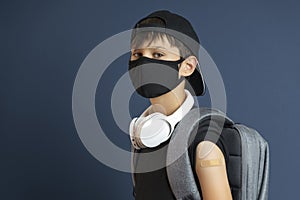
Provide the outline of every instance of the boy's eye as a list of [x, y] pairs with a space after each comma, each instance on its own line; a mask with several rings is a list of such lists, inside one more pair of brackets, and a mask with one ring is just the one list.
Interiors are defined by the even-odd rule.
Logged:
[[159, 58], [165, 55], [161, 54], [163, 53], [159, 53], [155, 52], [157, 53], [153, 53], [153, 57], [155, 58]]
[[143, 55], [141, 54], [143, 53], [136, 52], [131, 54], [133, 55], [132, 56], [137, 58]]

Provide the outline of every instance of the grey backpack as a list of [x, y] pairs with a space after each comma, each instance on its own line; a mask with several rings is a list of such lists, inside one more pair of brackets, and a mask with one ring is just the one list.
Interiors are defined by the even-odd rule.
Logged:
[[[167, 173], [170, 185], [173, 193], [177, 199], [186, 200], [201, 200], [201, 198], [194, 176], [188, 152], [188, 148], [191, 140], [195, 137], [197, 127], [203, 119], [208, 117], [221, 123], [230, 124], [232, 128], [236, 129], [239, 135], [240, 144], [232, 144], [233, 147], [231, 151], [235, 165], [229, 166], [229, 174], [236, 183], [232, 183], [229, 180], [231, 189], [233, 184], [235, 184], [234, 200], [264, 200], [268, 199], [269, 173], [269, 149], [268, 144], [257, 131], [242, 124], [235, 123], [222, 112], [216, 109], [201, 107], [190, 110], [178, 124], [173, 133], [169, 144], [168, 145], [166, 164]], [[133, 155], [132, 162], [133, 171], [136, 164], [135, 162], [138, 154], [134, 153]], [[234, 152], [239, 148], [240, 153]], [[133, 183], [135, 183], [134, 176], [133, 177]], [[235, 155], [239, 154], [238, 159]]]

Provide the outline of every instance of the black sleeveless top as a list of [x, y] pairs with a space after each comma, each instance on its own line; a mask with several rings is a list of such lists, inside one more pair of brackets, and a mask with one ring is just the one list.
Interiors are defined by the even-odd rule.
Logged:
[[[221, 134], [216, 143], [216, 144], [220, 149], [223, 153], [225, 160], [226, 164], [226, 168], [232, 195], [234, 199], [238, 199], [240, 186], [240, 174], [237, 169], [238, 169], [241, 163], [239, 159], [241, 155], [241, 149], [239, 145], [232, 145], [235, 144], [240, 144], [240, 138], [237, 130], [225, 123]], [[143, 173], [134, 173], [135, 181], [135, 187], [133, 193], [136, 200], [171, 200], [175, 199], [175, 198], [169, 184], [166, 169], [165, 167], [154, 171]], [[211, 139], [205, 137], [211, 120], [209, 116], [206, 120], [205, 118], [198, 127], [197, 133], [194, 139], [188, 149], [188, 151], [195, 180], [198, 187], [198, 190], [202, 199], [201, 189], [200, 185], [195, 169], [195, 162], [196, 148], [198, 144], [202, 141]], [[155, 151], [159, 149], [163, 150], [159, 157], [160, 158], [155, 158], [155, 162], [166, 162], [166, 152], [167, 148], [165, 148], [168, 144], [171, 139], [154, 148], [147, 148], [139, 150], [139, 152], [143, 153]], [[137, 167], [139, 164], [139, 162], [149, 163], [152, 161], [148, 159], [142, 159], [142, 154], [139, 154], [139, 159], [137, 163]], [[218, 122], [211, 121], [212, 130], [212, 135], [214, 131], [214, 127], [219, 127]], [[228, 173], [232, 171], [232, 173]]]

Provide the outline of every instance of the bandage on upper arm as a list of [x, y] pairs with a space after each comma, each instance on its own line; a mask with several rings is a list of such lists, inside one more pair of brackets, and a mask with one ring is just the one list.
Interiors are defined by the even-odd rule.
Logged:
[[200, 167], [210, 167], [217, 166], [221, 166], [225, 164], [222, 158], [218, 158], [216, 159], [204, 160], [200, 160]]
[[197, 165], [200, 167], [209, 167], [220, 166], [225, 165], [225, 162], [223, 154], [221, 150], [213, 143], [209, 141], [204, 141], [200, 143], [199, 143], [197, 147], [196, 158], [199, 164]]

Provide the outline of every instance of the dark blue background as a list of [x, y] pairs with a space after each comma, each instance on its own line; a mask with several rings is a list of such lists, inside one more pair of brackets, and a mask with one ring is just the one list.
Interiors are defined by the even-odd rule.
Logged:
[[[77, 135], [72, 116], [72, 88], [77, 71], [87, 54], [97, 45], [108, 37], [131, 28], [138, 19], [157, 9], [169, 9], [188, 18], [194, 26], [204, 46], [217, 64], [224, 80], [228, 101], [228, 115], [234, 120], [248, 125], [257, 129], [269, 143], [271, 155], [270, 190], [270, 199], [298, 199], [299, 171], [300, 164], [298, 153], [300, 135], [298, 130], [300, 110], [298, 104], [300, 100], [299, 83], [300, 64], [299, 60], [300, 38], [300, 3], [296, 1], [176, 1], [172, 0], [132, 1], [70, 1], [10, 1], [0, 2], [1, 28], [1, 71], [0, 76], [1, 98], [0, 110], [1, 116], [0, 163], [0, 199], [44, 199], [71, 199], [75, 200], [112, 199], [132, 199], [131, 174], [120, 172], [105, 166], [88, 153]], [[126, 56], [123, 56], [115, 65], [107, 70], [105, 80], [111, 85], [99, 84], [96, 98], [99, 121], [112, 129], [110, 139], [124, 148], [129, 148], [129, 138], [117, 128], [111, 116], [109, 96], [114, 83], [126, 70]], [[130, 109], [133, 114], [142, 110], [148, 102], [135, 94], [131, 100]], [[198, 102], [205, 104], [209, 98], [207, 92], [205, 97], [199, 97]]]

